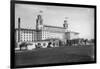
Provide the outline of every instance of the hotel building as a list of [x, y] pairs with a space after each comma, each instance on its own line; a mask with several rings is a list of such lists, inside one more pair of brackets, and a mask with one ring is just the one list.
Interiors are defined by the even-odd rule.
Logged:
[[74, 32], [69, 32], [67, 31], [68, 27], [67, 20], [64, 20], [64, 22], [63, 27], [52, 26], [46, 25], [43, 24], [43, 20], [42, 15], [38, 14], [40, 15], [37, 15], [36, 22], [36, 29], [29, 29], [21, 28], [20, 24], [21, 26], [20, 22], [21, 24], [21, 20], [22, 19], [18, 18], [18, 28], [15, 29], [15, 37], [16, 41], [15, 39], [16, 43], [25, 42], [32, 42], [44, 40], [49, 39], [58, 39], [64, 41], [66, 41], [68, 39], [79, 38], [75, 36], [78, 36], [78, 33]]

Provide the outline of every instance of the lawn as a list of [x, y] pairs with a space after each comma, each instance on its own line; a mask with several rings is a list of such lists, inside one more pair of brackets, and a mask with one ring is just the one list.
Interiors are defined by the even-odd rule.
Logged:
[[15, 59], [16, 61], [15, 62], [16, 66], [21, 66], [19, 65], [23, 66], [28, 65], [33, 65], [46, 64], [59, 63], [63, 63], [78, 62], [82, 62], [93, 61], [94, 59], [93, 60], [94, 52], [94, 46], [67, 46], [65, 47], [50, 48], [46, 48], [44, 49], [42, 48], [36, 49], [29, 51], [24, 51], [16, 52], [15, 55]]

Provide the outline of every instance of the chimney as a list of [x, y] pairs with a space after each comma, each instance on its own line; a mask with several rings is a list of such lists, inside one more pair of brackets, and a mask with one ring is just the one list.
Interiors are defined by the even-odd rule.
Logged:
[[20, 25], [20, 18], [18, 18], [18, 42], [20, 42], [20, 28], [21, 30]]

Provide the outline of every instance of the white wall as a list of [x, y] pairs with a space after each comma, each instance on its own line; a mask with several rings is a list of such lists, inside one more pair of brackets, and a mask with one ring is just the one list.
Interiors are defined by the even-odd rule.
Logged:
[[54, 32], [49, 32], [48, 35], [49, 38], [54, 38], [63, 39], [63, 37], [64, 33], [60, 33]]
[[77, 39], [79, 35], [80, 34], [70, 33], [70, 39]]
[[[0, 3], [0, 69], [9, 69], [10, 65], [10, 1], [8, 0], [1, 0]], [[100, 45], [99, 47], [100, 43], [99, 40], [100, 42], [100, 36], [98, 36], [98, 40], [97, 43], [98, 41], [97, 46], [98, 44], [97, 49], [97, 64], [91, 64], [77, 65], [60, 66], [45, 67], [33, 68], [36, 69], [99, 69], [100, 67]], [[97, 27], [98, 31], [97, 31], [98, 33], [96, 34], [100, 35], [99, 29], [100, 29], [99, 25], [100, 27], [100, 15], [99, 17], [100, 13], [100, 0], [35, 0], [38, 1], [51, 2], [64, 3], [79, 4], [84, 4], [93, 5], [97, 5], [97, 7], [98, 11], [97, 9], [98, 14], [97, 18], [98, 26], [97, 25], [98, 29]], [[29, 69], [33, 69], [31, 68], [26, 68]]]

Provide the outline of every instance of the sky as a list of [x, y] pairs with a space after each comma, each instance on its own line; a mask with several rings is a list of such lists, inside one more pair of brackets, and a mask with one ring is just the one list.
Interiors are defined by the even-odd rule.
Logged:
[[[54, 26], [63, 27], [63, 24], [66, 17], [67, 17], [67, 21], [69, 26], [68, 27], [69, 30], [72, 31], [77, 32], [79, 33], [79, 37], [81, 38], [85, 38], [89, 39], [94, 38], [94, 10], [93, 8], [89, 8], [75, 7], [66, 7], [68, 6], [64, 7], [58, 6], [40, 5], [36, 5], [32, 4], [34, 5], [24, 4], [16, 4], [15, 7], [15, 28], [18, 28], [18, 17], [22, 18], [21, 19], [21, 28], [24, 28], [35, 29], [37, 15], [40, 14], [42, 15], [43, 20], [43, 24], [48, 25]], [[44, 12], [40, 13], [40, 10]]]

